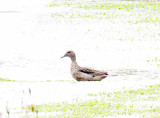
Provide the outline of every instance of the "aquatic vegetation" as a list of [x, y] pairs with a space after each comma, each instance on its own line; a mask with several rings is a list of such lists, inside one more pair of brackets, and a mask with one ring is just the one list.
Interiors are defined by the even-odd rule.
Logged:
[[144, 2], [124, 2], [118, 1], [120, 2], [115, 1], [117, 2], [98, 2], [94, 3], [96, 2], [90, 2], [85, 4], [83, 3], [74, 4], [78, 6], [77, 7], [81, 8], [90, 9], [98, 9], [113, 10], [125, 10], [127, 11], [139, 8], [143, 8], [147, 10], [149, 9], [152, 10], [159, 10], [160, 6], [160, 4], [158, 3], [156, 3], [152, 2], [154, 3]]
[[86, 9], [98, 9], [113, 10], [125, 10], [127, 11], [139, 8], [143, 8], [147, 10], [149, 9], [152, 10], [160, 10], [159, 7], [160, 9], [160, 3], [154, 2], [129, 2], [118, 1], [114, 2], [80, 2], [76, 3], [72, 2], [66, 3], [53, 3], [49, 5], [51, 7], [64, 6], [62, 5], [72, 7], [77, 8], [75, 7]]
[[[39, 105], [35, 105], [39, 112], [61, 112], [61, 114], [54, 114], [54, 116], [51, 115], [50, 117], [54, 117], [59, 118], [63, 117], [63, 118], [67, 117], [68, 118], [96, 117], [116, 116], [122, 115], [126, 116], [127, 115], [136, 115], [143, 118], [153, 118], [160, 115], [159, 110], [160, 112], [160, 105], [156, 103], [158, 103], [160, 99], [160, 85], [151, 85], [150, 87], [134, 90], [126, 90], [117, 92], [109, 93], [101, 92], [103, 93], [93, 94], [89, 94], [90, 97], [94, 98], [86, 101], [73, 100], [71, 103], [66, 102], [58, 103], [52, 103]], [[47, 116], [45, 116], [40, 116], [40, 118], [43, 118]]]
[[131, 2], [118, 1], [114, 2], [78, 2], [58, 3], [53, 3], [48, 6], [53, 7], [69, 7], [70, 11], [69, 12], [71, 13], [66, 12], [55, 14], [50, 16], [56, 16], [66, 18], [92, 18], [99, 19], [113, 19], [118, 18], [127, 19], [127, 22], [136, 24], [139, 23], [160, 23], [159, 20], [160, 22], [160, 3], [154, 2]]
[[3, 82], [16, 82], [16, 80], [13, 80], [0, 78], [0, 81]]
[[154, 57], [156, 58], [151, 58], [147, 59], [147, 62], [151, 64], [152, 65], [157, 65], [155, 66], [160, 67], [160, 58], [158, 57]]

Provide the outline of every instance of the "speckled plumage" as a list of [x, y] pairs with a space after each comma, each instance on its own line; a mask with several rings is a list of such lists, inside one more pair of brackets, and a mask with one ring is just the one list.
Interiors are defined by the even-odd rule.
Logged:
[[72, 50], [66, 52], [66, 54], [61, 58], [66, 57], [70, 57], [71, 61], [72, 61], [71, 64], [71, 73], [74, 79], [76, 79], [78, 81], [99, 81], [107, 77], [108, 73], [106, 72], [101, 71], [88, 68], [84, 67], [80, 67], [77, 63], [76, 60], [76, 56], [74, 52], [75, 51], [70, 51]]

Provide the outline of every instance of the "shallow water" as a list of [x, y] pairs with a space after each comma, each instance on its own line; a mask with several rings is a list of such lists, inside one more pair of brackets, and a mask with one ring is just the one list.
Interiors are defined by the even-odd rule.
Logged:
[[[119, 19], [113, 21], [81, 18], [79, 19], [68, 19], [60, 17], [50, 17], [54, 14], [66, 11], [65, 13], [72, 12], [67, 8], [62, 8], [46, 7], [50, 1], [43, 0], [39, 1], [32, 1], [16, 0], [10, 7], [6, 2], [0, 9], [0, 32], [4, 32], [0, 36], [0, 63], [1, 61], [0, 70], [0, 77], [6, 79], [15, 80], [18, 82], [0, 82], [0, 107], [2, 110], [3, 117], [7, 117], [6, 108], [11, 112], [12, 117], [20, 117], [26, 113], [20, 107], [29, 104], [40, 104], [52, 102], [72, 101], [74, 99], [86, 100], [89, 99], [88, 93], [111, 92], [127, 89], [135, 89], [151, 85], [160, 83], [159, 79], [160, 77], [158, 65], [160, 61], [154, 62], [156, 56], [160, 60], [160, 41], [150, 40], [148, 39], [152, 38], [152, 34], [156, 34], [160, 29], [157, 25], [147, 23], [134, 25], [119, 22]], [[70, 74], [70, 59], [66, 58], [64, 59], [60, 59], [69, 48], [76, 52], [79, 65], [86, 66], [108, 71], [109, 75], [107, 78], [99, 82], [78, 82], [73, 79]], [[135, 39], [139, 37], [148, 41], [137, 41], [139, 40], [131, 41], [121, 41], [121, 39]], [[24, 114], [12, 114], [17, 112], [21, 112]], [[154, 38], [160, 38], [158, 35], [154, 35]], [[136, 30], [140, 28], [142, 31], [138, 32]], [[29, 89], [32, 91], [30, 96]]]
[[[143, 88], [147, 86], [156, 84], [160, 84], [158, 77], [158, 73], [154, 73], [143, 71], [145, 72], [136, 72], [136, 74], [126, 74], [126, 70], [124, 73], [121, 69], [120, 71], [117, 71], [113, 74], [117, 73], [120, 75], [114, 76], [110, 76], [104, 80], [99, 82], [80, 82], [67, 80], [67, 81], [43, 82], [2, 82], [0, 87], [0, 91], [1, 95], [0, 101], [1, 107], [3, 110], [3, 115], [7, 117], [7, 115], [5, 112], [6, 108], [10, 112], [10, 116], [14, 117], [31, 116], [35, 115], [34, 113], [30, 113], [30, 112], [26, 114], [26, 110], [24, 108], [23, 110], [20, 108], [27, 105], [42, 104], [53, 102], [64, 102], [62, 101], [72, 102], [77, 99], [82, 101], [84, 100], [93, 99], [87, 95], [91, 93], [108, 92], [112, 92], [124, 90]], [[135, 72], [135, 70], [128, 70], [129, 72], [133, 71]], [[39, 113], [39, 115], [41, 114], [42, 115], [44, 113]], [[137, 75], [141, 73], [141, 76]], [[19, 113], [17, 115], [17, 112], [21, 112]], [[51, 113], [47, 113], [45, 114], [49, 114]]]

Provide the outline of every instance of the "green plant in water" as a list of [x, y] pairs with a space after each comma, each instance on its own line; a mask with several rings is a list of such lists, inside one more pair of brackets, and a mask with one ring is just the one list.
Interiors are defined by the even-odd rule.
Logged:
[[[129, 115], [136, 114], [140, 116], [141, 117], [145, 116], [144, 117], [148, 116], [150, 118], [155, 118], [154, 114], [160, 115], [159, 110], [160, 112], [160, 106], [159, 104], [155, 104], [155, 106], [146, 104], [139, 104], [138, 106], [138, 103], [143, 101], [144, 103], [149, 101], [154, 103], [159, 102], [160, 94], [160, 85], [152, 85], [146, 88], [134, 90], [126, 90], [112, 93], [108, 93], [104, 92], [96, 94], [89, 94], [89, 96], [94, 97], [94, 99], [85, 101], [80, 101], [76, 100], [71, 103], [66, 102], [58, 103], [52, 103], [39, 105], [35, 105], [35, 109], [36, 108], [41, 112], [61, 112], [61, 114], [53, 116], [51, 117], [62, 118], [60, 117], [67, 118], [76, 118], [97, 117], [101, 116], [102, 117], [112, 116], [125, 115]], [[99, 99], [95, 99], [96, 96]], [[47, 116], [45, 116], [41, 118], [45, 118]]]
[[16, 82], [16, 80], [13, 80], [0, 78], [0, 81], [5, 82]]
[[156, 64], [157, 68], [158, 67], [160, 66], [160, 58], [158, 57], [154, 57], [156, 58], [148, 59], [147, 58], [147, 62], [152, 64]]

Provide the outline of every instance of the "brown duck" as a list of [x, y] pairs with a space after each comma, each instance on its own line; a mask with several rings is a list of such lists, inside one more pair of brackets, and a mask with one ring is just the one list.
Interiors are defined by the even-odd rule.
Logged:
[[106, 72], [101, 71], [88, 68], [84, 67], [80, 67], [77, 63], [76, 60], [76, 56], [74, 52], [75, 51], [70, 51], [72, 50], [68, 51], [67, 51], [65, 55], [60, 58], [66, 57], [70, 57], [71, 61], [72, 61], [71, 66], [71, 73], [74, 79], [76, 79], [78, 81], [99, 81], [107, 77], [108, 73]]

